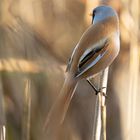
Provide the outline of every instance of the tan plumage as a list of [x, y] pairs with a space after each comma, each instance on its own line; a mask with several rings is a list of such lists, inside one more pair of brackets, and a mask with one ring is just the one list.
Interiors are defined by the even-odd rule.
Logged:
[[86, 31], [82, 36], [75, 48], [69, 61], [67, 69], [67, 75], [62, 89], [60, 94], [58, 98], [52, 107], [47, 118], [46, 125], [49, 131], [47, 131], [52, 133], [57, 130], [59, 126], [63, 121], [69, 105], [72, 98], [78, 81], [84, 78], [88, 78], [91, 76], [93, 76], [110, 65], [116, 57], [118, 54], [120, 48], [119, 31], [119, 27], [118, 18], [116, 13], [111, 7], [107, 6], [100, 6], [96, 8], [95, 8], [93, 12], [94, 16], [93, 21], [93, 23]]
[[[106, 19], [100, 23], [91, 25], [83, 35], [78, 43], [74, 52], [74, 55], [72, 56], [70, 64], [69, 69], [70, 72], [77, 75], [79, 74], [80, 75], [76, 77], [79, 78], [85, 78], [89, 76], [93, 75], [99, 72], [104, 69], [109, 65], [110, 65], [117, 55], [119, 51], [119, 35], [118, 19], [115, 17], [108, 17], [110, 18]], [[85, 51], [91, 47], [92, 45], [93, 47], [93, 49], [100, 47], [101, 49], [101, 51], [99, 51], [93, 55], [83, 67], [85, 67], [91, 62], [89, 61], [94, 61], [97, 57], [97, 56], [105, 51], [106, 51], [106, 53], [101, 60], [97, 62], [94, 66], [83, 74], [81, 76], [80, 73], [82, 72], [81, 69], [78, 69], [79, 62], [81, 57]], [[117, 41], [118, 43], [116, 43]], [[101, 64], [102, 62], [102, 66]]]

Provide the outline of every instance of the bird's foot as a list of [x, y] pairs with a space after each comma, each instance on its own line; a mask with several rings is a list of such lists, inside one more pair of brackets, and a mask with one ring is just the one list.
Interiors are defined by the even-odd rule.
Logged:
[[106, 93], [101, 90], [106, 88], [107, 87], [103, 87], [99, 89], [97, 90], [98, 89], [93, 89], [95, 90], [95, 94], [98, 95], [98, 93], [102, 93], [103, 96], [107, 97], [107, 95], [105, 94]]
[[94, 90], [95, 91], [95, 95], [98, 95], [98, 93], [102, 93], [103, 96], [107, 97], [107, 95], [101, 90], [107, 87], [103, 87], [99, 89], [97, 89], [88, 79], [87, 81], [91, 86]]

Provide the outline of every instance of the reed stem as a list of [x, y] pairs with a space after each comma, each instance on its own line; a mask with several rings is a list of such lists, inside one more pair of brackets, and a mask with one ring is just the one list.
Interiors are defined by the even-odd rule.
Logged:
[[107, 68], [101, 73], [100, 80], [100, 87], [99, 87], [101, 90], [101, 92], [99, 92], [96, 100], [95, 111], [95, 115], [93, 131], [92, 140], [106, 140], [106, 106], [105, 102], [106, 98], [105, 95], [106, 97], [106, 91], [108, 76], [108, 72], [109, 68]]
[[30, 140], [30, 126], [31, 112], [31, 99], [30, 84], [31, 84], [29, 79], [28, 78], [25, 82], [25, 87], [24, 102], [24, 108], [23, 119], [23, 123], [22, 130], [23, 128], [22, 133], [22, 140]]

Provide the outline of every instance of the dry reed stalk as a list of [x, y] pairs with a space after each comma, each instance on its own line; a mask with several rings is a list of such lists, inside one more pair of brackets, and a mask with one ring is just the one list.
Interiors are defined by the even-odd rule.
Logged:
[[5, 125], [4, 125], [0, 127], [0, 134], [1, 132], [0, 140], [6, 140], [6, 129]]
[[101, 96], [99, 93], [96, 99], [95, 109], [95, 113], [94, 118], [93, 130], [92, 140], [100, 140], [101, 126], [101, 103], [100, 105], [101, 101]]
[[23, 121], [22, 130], [22, 140], [30, 140], [30, 126], [31, 112], [31, 97], [30, 86], [31, 84], [29, 79], [25, 80], [25, 86], [24, 101], [24, 109], [23, 116], [23, 120], [22, 123]]
[[106, 96], [105, 98], [106, 92], [107, 83], [108, 77], [108, 72], [109, 68], [106, 68], [101, 74], [100, 79], [101, 77], [100, 82], [100, 87], [101, 91], [100, 94], [99, 92], [96, 100], [95, 111], [95, 112], [93, 132], [92, 140], [106, 140], [106, 106], [105, 102]]
[[[106, 95], [101, 94], [101, 123], [102, 121], [101, 125], [102, 123], [101, 134], [101, 138], [102, 140], [106, 140], [106, 106], [105, 102], [106, 98], [105, 96], [106, 96], [107, 83], [108, 79], [108, 75], [109, 67], [108, 67], [102, 72], [100, 84], [100, 88], [102, 88], [101, 91], [101, 92], [105, 94]], [[104, 87], [106, 88], [103, 88]]]
[[4, 99], [3, 94], [2, 81], [0, 76], [0, 140], [5, 140], [6, 138], [6, 126], [5, 128], [6, 124], [5, 121], [6, 123], [5, 119], [6, 121], [4, 106]]
[[[140, 11], [139, 7], [140, 3], [139, 0], [134, 0], [129, 2], [131, 2], [131, 4], [129, 4], [129, 9], [132, 17], [133, 23], [133, 24], [130, 30], [130, 39], [131, 37], [130, 44], [130, 73], [129, 85], [128, 106], [128, 128], [130, 132], [131, 130], [131, 135], [129, 135], [128, 139], [135, 139], [135, 126], [134, 128], [136, 116], [137, 100], [136, 102], [138, 91], [139, 73], [140, 59], [139, 52], [140, 50], [138, 45], [139, 39], [139, 9]], [[133, 35], [132, 33], [133, 30]]]

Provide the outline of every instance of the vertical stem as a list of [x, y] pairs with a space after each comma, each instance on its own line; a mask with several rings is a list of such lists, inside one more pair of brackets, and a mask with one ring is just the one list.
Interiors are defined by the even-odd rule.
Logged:
[[6, 122], [5, 117], [6, 119], [5, 115], [4, 104], [3, 89], [2, 84], [1, 74], [0, 76], [0, 140], [5, 140], [6, 138], [6, 128], [5, 125], [6, 127], [5, 120]]
[[24, 106], [23, 119], [23, 123], [22, 130], [23, 128], [22, 133], [22, 140], [30, 140], [30, 125], [31, 111], [31, 99], [30, 84], [31, 84], [29, 79], [28, 78], [25, 82], [25, 89], [24, 102]]
[[6, 140], [6, 129], [5, 125], [4, 125], [0, 127], [0, 134], [1, 132], [0, 140]]
[[139, 67], [140, 63], [139, 50], [140, 52], [138, 43], [139, 41], [139, 4], [140, 4], [139, 0], [133, 0], [131, 3], [130, 7], [129, 5], [131, 15], [133, 18], [135, 24], [132, 26], [130, 30], [133, 31], [133, 36], [131, 33], [130, 38], [131, 38], [130, 43], [130, 72], [129, 87], [128, 104], [128, 128], [131, 133], [128, 139], [131, 140], [136, 138], [136, 130], [134, 126], [135, 126], [136, 112], [136, 106], [137, 100], [136, 102], [138, 92], [138, 88], [139, 74]]
[[104, 93], [106, 96], [106, 88], [102, 88], [105, 87], [107, 87], [108, 73], [109, 68], [106, 68], [101, 74], [100, 79], [101, 77], [100, 82], [100, 87], [101, 91], [100, 94], [99, 92], [96, 100], [95, 111], [95, 112], [93, 132], [92, 140], [106, 140], [106, 109], [105, 98]]
[[102, 88], [105, 87], [107, 87], [108, 75], [109, 68], [107, 68], [102, 72], [101, 79], [100, 83], [101, 93], [104, 93], [105, 95], [101, 94], [101, 122], [102, 126], [101, 131], [101, 138], [102, 140], [106, 140], [106, 104], [105, 103], [106, 97], [105, 97], [106, 93], [106, 88]]
[[100, 105], [101, 101], [101, 97], [99, 93], [96, 99], [95, 110], [94, 120], [93, 133], [92, 140], [100, 140], [101, 130], [101, 103]]

